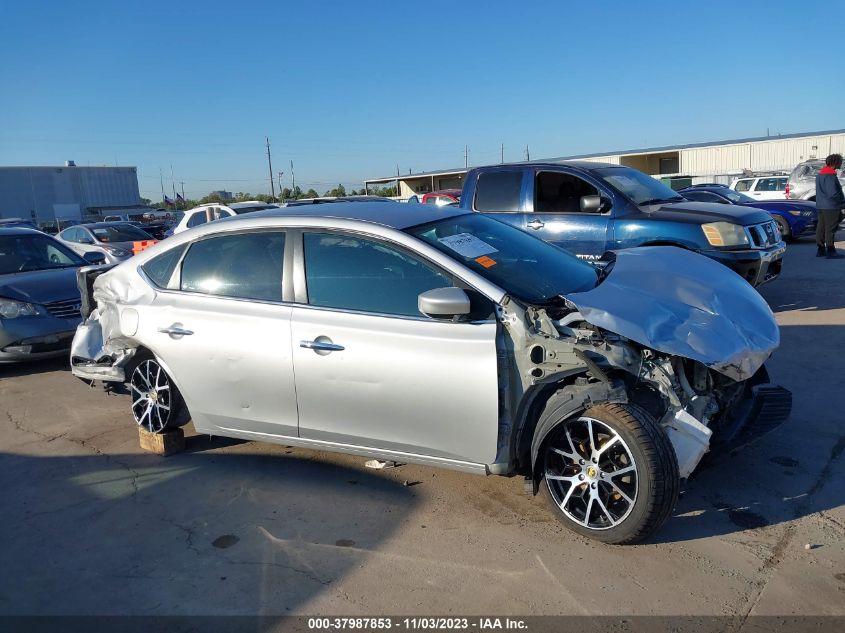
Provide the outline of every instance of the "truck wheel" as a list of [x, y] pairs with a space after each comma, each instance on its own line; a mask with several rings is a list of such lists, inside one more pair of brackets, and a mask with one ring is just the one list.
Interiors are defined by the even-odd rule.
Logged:
[[783, 218], [779, 216], [773, 216], [777, 224], [784, 241], [792, 241], [792, 236], [790, 227], [787, 221]]
[[589, 408], [579, 417], [565, 421], [554, 428], [545, 442], [542, 454], [547, 497], [560, 520], [570, 529], [580, 534], [606, 543], [619, 544], [633, 543], [644, 539], [656, 531], [669, 518], [677, 500], [680, 482], [676, 455], [668, 437], [652, 416], [636, 405], [606, 404]]
[[130, 393], [132, 401], [131, 407], [133, 416], [138, 425], [153, 433], [162, 433], [168, 430], [185, 425], [190, 419], [180, 393], [171, 379], [155, 358], [144, 355], [134, 366], [130, 375]]

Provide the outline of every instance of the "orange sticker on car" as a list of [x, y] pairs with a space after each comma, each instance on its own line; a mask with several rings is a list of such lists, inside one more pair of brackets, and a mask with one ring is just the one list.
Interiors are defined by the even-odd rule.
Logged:
[[497, 262], [491, 258], [485, 255], [477, 258], [476, 257], [475, 261], [484, 267], [489, 268], [497, 264]]

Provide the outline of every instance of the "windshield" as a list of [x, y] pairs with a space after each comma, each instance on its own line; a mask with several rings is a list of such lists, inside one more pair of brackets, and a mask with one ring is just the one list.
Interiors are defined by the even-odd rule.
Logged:
[[739, 204], [740, 203], [756, 202], [755, 199], [747, 195], [725, 188], [725, 190], [719, 192], [719, 195], [729, 199], [731, 202]]
[[599, 177], [615, 189], [629, 198], [638, 205], [680, 201], [684, 198], [661, 182], [643, 173], [633, 169], [622, 167], [613, 167], [593, 170]]
[[118, 225], [106, 226], [95, 226], [91, 227], [91, 231], [94, 235], [97, 241], [106, 243], [136, 241], [149, 240], [154, 239], [149, 234], [139, 228], [127, 223]]
[[82, 266], [88, 263], [56, 240], [45, 235], [6, 235], [0, 237], [0, 274], [8, 274], [28, 271]]
[[476, 272], [517, 299], [530, 304], [544, 304], [561, 295], [595, 288], [598, 278], [597, 270], [568, 252], [493, 218], [473, 213], [454, 217], [410, 228], [406, 232], [422, 240]]

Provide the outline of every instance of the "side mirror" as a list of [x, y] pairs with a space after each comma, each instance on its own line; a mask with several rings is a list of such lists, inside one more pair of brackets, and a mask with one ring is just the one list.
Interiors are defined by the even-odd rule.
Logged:
[[446, 319], [469, 314], [471, 310], [470, 299], [464, 290], [454, 287], [430, 289], [418, 295], [418, 308], [420, 312], [427, 316], [434, 318]]
[[93, 264], [103, 264], [106, 260], [105, 255], [101, 252], [93, 251], [95, 252], [88, 252], [83, 255], [83, 257], [88, 263]]
[[610, 208], [610, 201], [606, 198], [596, 195], [581, 196], [580, 203], [580, 208], [582, 212], [589, 213], [601, 213]]

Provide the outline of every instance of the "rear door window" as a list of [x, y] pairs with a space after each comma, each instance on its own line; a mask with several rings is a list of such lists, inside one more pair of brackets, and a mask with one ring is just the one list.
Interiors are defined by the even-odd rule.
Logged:
[[513, 212], [519, 210], [521, 194], [523, 171], [493, 171], [481, 173], [477, 181], [475, 197], [475, 209], [479, 211], [496, 212]]
[[153, 258], [143, 265], [142, 269], [154, 284], [160, 288], [167, 288], [168, 284], [186, 246], [182, 246], [169, 250]]
[[207, 215], [205, 210], [204, 210], [193, 213], [186, 224], [190, 228], [203, 224], [207, 222]]
[[191, 245], [182, 263], [180, 289], [184, 291], [229, 297], [271, 301], [282, 301], [282, 270], [285, 242], [285, 233], [280, 231], [263, 231], [259, 233], [247, 233], [223, 235], [200, 240]]
[[738, 180], [734, 188], [736, 191], [745, 192], [750, 190], [752, 185], [755, 181], [752, 179], [746, 179], [742, 180]]

